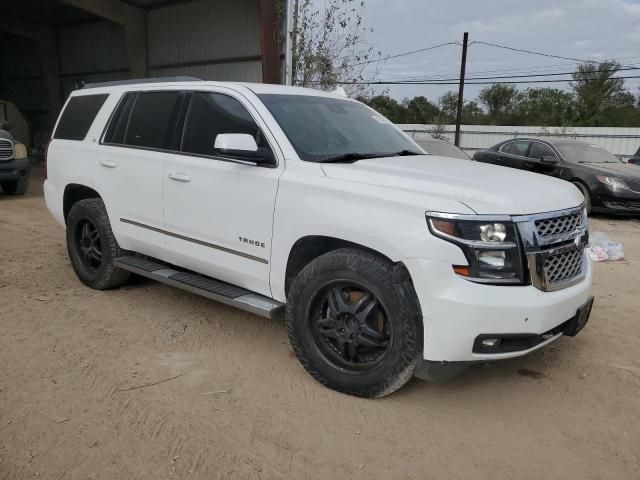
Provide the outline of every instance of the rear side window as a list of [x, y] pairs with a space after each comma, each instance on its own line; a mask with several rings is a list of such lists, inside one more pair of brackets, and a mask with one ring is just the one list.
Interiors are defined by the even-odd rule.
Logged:
[[532, 145], [529, 155], [530, 158], [539, 159], [543, 157], [555, 157], [554, 151], [548, 146], [544, 144], [535, 141]]
[[144, 92], [137, 95], [126, 131], [124, 144], [128, 145], [159, 149], [168, 149], [173, 143], [178, 112], [182, 97], [178, 92]]
[[[508, 151], [509, 154], [525, 157], [529, 148], [530, 142], [526, 141], [515, 141], [510, 144]], [[502, 150], [505, 151], [507, 150]]]
[[119, 104], [116, 111], [113, 116], [104, 139], [105, 143], [118, 144], [123, 144], [128, 123], [130, 118], [131, 112], [135, 99], [135, 93], [127, 93]]
[[249, 113], [239, 101], [229, 96], [215, 93], [205, 93], [195, 92], [192, 96], [187, 115], [181, 151], [188, 153], [213, 156], [216, 136], [222, 133], [243, 133], [252, 135], [259, 147], [267, 146], [261, 136], [258, 127]]
[[68, 102], [62, 114], [55, 132], [53, 138], [57, 139], [76, 140], [84, 140], [95, 118], [108, 96], [108, 94], [98, 94], [96, 95], [85, 95], [72, 97]]

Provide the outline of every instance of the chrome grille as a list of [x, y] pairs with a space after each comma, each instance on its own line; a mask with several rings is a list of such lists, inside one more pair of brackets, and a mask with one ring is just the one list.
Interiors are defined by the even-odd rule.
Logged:
[[547, 280], [551, 285], [569, 281], [582, 273], [583, 259], [583, 248], [577, 248], [566, 252], [547, 256], [544, 261], [544, 269]]
[[640, 193], [640, 181], [630, 180], [626, 180], [625, 178], [624, 182], [628, 185], [631, 190], [637, 193]]
[[11, 160], [14, 156], [13, 144], [10, 140], [4, 139], [0, 139], [0, 160]]
[[582, 212], [577, 212], [567, 215], [543, 219], [535, 221], [535, 225], [539, 238], [545, 238], [572, 232], [582, 225], [583, 217]]
[[584, 212], [584, 205], [560, 211], [512, 217], [518, 228], [524, 251], [526, 257], [532, 285], [543, 291], [553, 291], [569, 287], [581, 281], [586, 274], [584, 248], [588, 240], [588, 220]]

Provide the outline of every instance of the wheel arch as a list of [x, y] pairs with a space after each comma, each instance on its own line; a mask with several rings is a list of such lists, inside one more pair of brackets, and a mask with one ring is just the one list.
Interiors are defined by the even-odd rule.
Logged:
[[66, 223], [70, 211], [74, 204], [81, 200], [92, 198], [102, 198], [98, 192], [92, 188], [82, 184], [72, 183], [66, 186], [63, 195], [63, 214], [65, 222]]
[[355, 242], [336, 237], [319, 235], [308, 235], [298, 239], [291, 247], [287, 260], [284, 285], [285, 289], [285, 295], [288, 296], [289, 291], [294, 279], [302, 269], [312, 261], [322, 255], [332, 251], [344, 248], [354, 248], [367, 251], [383, 258], [396, 267], [395, 274], [400, 279], [410, 278], [409, 272], [402, 262], [395, 262], [385, 254], [377, 250]]

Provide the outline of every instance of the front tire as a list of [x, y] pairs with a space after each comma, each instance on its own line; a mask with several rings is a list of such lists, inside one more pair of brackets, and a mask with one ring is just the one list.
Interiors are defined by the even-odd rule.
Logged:
[[94, 289], [102, 290], [116, 287], [126, 282], [130, 276], [129, 272], [115, 267], [113, 263], [114, 259], [124, 254], [114, 237], [103, 201], [98, 198], [79, 200], [71, 209], [67, 219], [66, 237], [68, 254], [75, 273], [84, 284]]
[[288, 296], [286, 318], [289, 337], [294, 352], [306, 370], [318, 381], [328, 387], [347, 394], [370, 398], [382, 397], [400, 388], [412, 378], [422, 351], [422, 322], [418, 302], [408, 275], [396, 275], [397, 267], [385, 259], [372, 253], [356, 249], [347, 248], [330, 252], [317, 258], [307, 265], [294, 280]]
[[9, 195], [23, 195], [26, 193], [28, 185], [28, 179], [26, 178], [13, 181], [8, 181], [0, 182], [0, 186], [5, 193]]

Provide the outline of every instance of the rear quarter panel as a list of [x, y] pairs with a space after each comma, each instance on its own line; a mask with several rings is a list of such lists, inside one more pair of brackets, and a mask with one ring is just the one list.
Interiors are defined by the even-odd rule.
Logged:
[[[108, 119], [120, 96], [111, 92], [104, 92], [96, 90], [90, 90], [91, 94], [110, 93], [94, 120], [84, 140], [78, 141], [52, 138], [49, 144], [47, 154], [47, 179], [45, 183], [45, 200], [50, 211], [59, 222], [64, 223], [63, 213], [63, 201], [65, 188], [72, 184], [83, 185], [95, 189], [95, 172], [98, 162], [97, 163], [100, 136]], [[59, 115], [54, 131], [60, 119]]]

